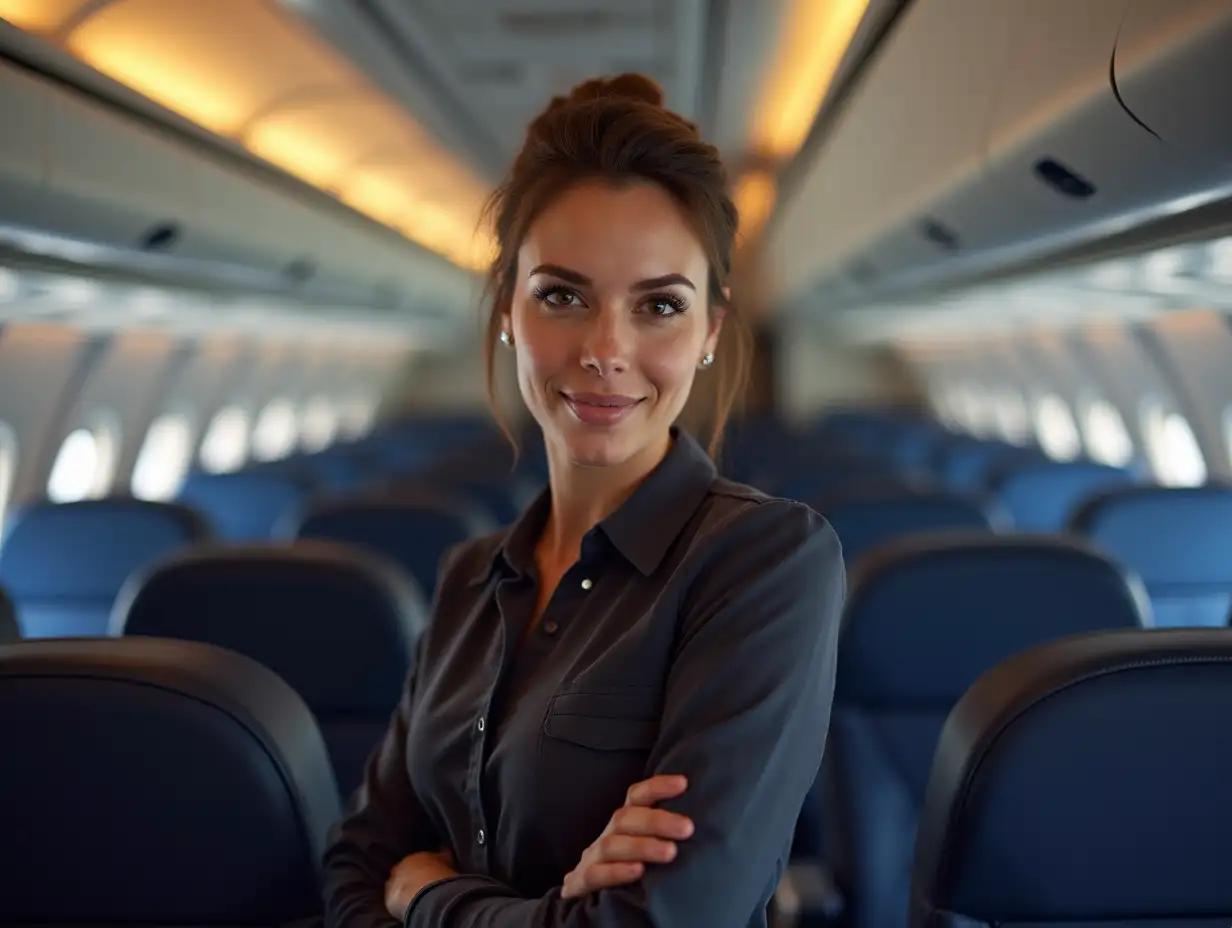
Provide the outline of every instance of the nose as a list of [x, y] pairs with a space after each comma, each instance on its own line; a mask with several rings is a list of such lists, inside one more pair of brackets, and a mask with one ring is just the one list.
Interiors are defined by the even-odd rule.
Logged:
[[622, 313], [603, 310], [591, 314], [585, 323], [586, 327], [581, 348], [581, 363], [584, 368], [605, 379], [629, 370], [629, 356], [632, 346], [632, 335], [629, 324]]

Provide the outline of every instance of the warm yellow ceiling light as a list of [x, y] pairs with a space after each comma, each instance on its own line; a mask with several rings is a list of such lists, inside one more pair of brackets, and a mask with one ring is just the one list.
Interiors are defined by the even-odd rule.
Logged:
[[768, 171], [748, 171], [741, 176], [735, 190], [734, 199], [740, 215], [740, 230], [745, 241], [755, 238], [764, 226], [772, 211], [776, 200], [777, 190], [773, 176]]
[[[19, 27], [46, 37], [97, 70], [214, 133], [245, 146], [249, 151], [465, 268], [483, 269], [493, 250], [489, 234], [476, 234], [475, 221], [484, 186], [402, 109], [331, 48], [273, 3], [255, 0], [117, 0], [99, 6], [85, 0], [0, 0], [0, 16]], [[414, 164], [414, 173], [396, 167]]]
[[868, 0], [790, 0], [790, 9], [784, 18], [775, 61], [759, 99], [753, 131], [754, 144], [763, 154], [786, 160], [796, 154], [810, 130], [839, 65], [867, 8]]
[[56, 32], [80, 7], [83, 0], [0, 0], [0, 18], [23, 30], [41, 34], [50, 34]]
[[230, 136], [243, 126], [248, 113], [246, 101], [227, 92], [227, 88], [211, 81], [208, 67], [176, 55], [172, 50], [150, 41], [148, 35], [116, 33], [103, 41], [71, 46], [71, 50], [95, 69], [199, 125], [219, 135]]

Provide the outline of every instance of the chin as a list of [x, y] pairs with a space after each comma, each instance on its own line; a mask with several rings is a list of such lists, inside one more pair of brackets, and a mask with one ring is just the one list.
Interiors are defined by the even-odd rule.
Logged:
[[608, 467], [623, 464], [637, 453], [634, 444], [624, 437], [616, 434], [579, 434], [579, 430], [575, 427], [564, 437], [569, 459], [576, 465], [588, 467]]

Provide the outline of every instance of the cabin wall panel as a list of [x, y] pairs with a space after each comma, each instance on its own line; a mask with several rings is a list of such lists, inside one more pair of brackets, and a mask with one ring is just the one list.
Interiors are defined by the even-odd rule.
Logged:
[[14, 504], [42, 494], [47, 476], [45, 450], [50, 440], [48, 435], [57, 419], [57, 413], [71, 398], [67, 396], [77, 378], [78, 371], [91, 361], [91, 348], [98, 340], [70, 327], [46, 324], [14, 323], [5, 326], [0, 335], [0, 420], [8, 423], [16, 434], [19, 458], [11, 499]]

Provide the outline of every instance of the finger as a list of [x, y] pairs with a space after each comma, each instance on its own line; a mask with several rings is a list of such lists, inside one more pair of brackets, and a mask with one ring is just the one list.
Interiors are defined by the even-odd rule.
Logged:
[[603, 889], [629, 884], [641, 878], [644, 872], [644, 867], [641, 863], [631, 862], [617, 862], [590, 866], [579, 875], [579, 879], [566, 881], [566, 885], [562, 890], [562, 898], [572, 898]]
[[665, 863], [674, 859], [677, 852], [675, 843], [657, 838], [619, 834], [611, 834], [600, 839], [595, 846], [597, 852], [596, 863], [622, 862], [633, 861], [652, 863]]
[[676, 840], [683, 840], [692, 836], [694, 829], [693, 821], [686, 816], [662, 809], [638, 806], [628, 806], [616, 811], [611, 820], [610, 833], [619, 834], [648, 836]]
[[634, 784], [629, 788], [626, 798], [626, 805], [635, 806], [647, 806], [683, 794], [687, 788], [687, 781], [685, 777], [680, 775], [659, 775]]

